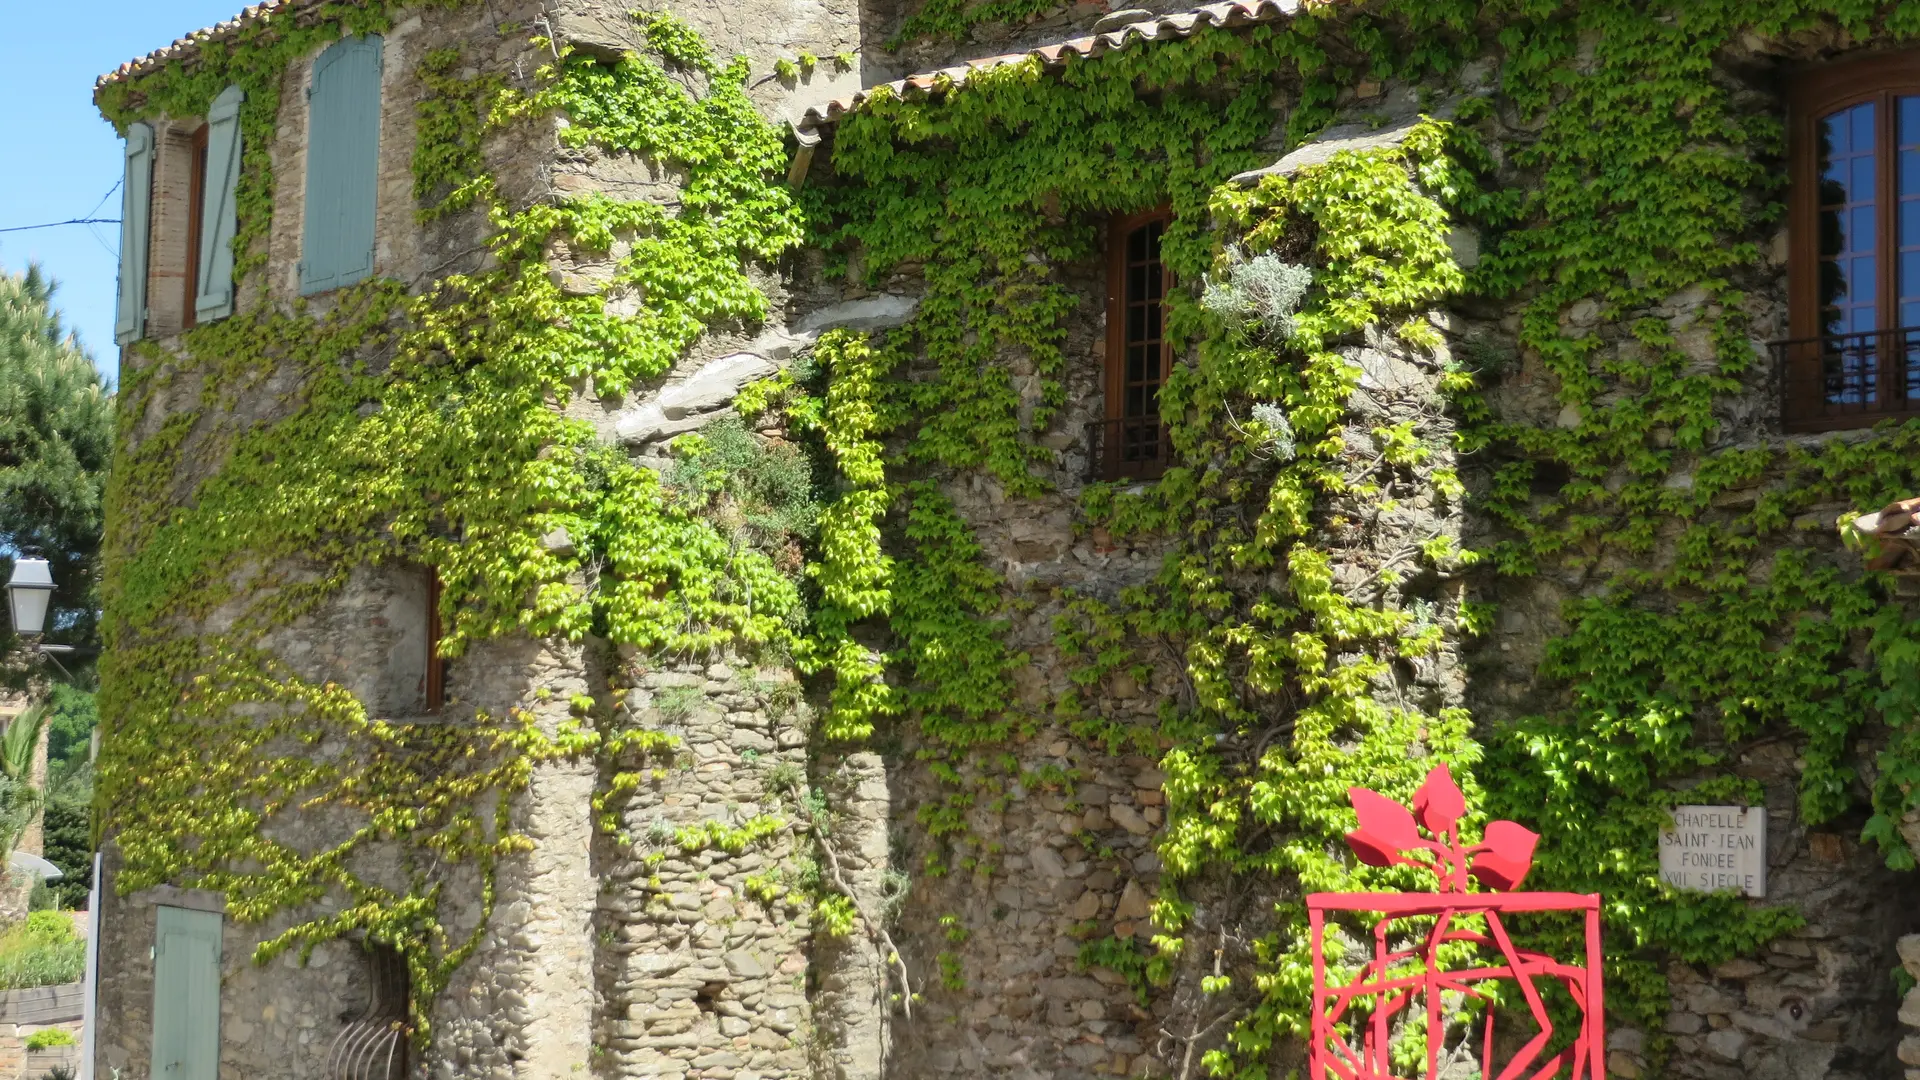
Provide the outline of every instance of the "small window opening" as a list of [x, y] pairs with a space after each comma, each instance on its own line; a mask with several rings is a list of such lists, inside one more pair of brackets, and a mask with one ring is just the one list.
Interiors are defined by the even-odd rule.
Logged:
[[344, 1026], [331, 1045], [325, 1074], [328, 1080], [402, 1080], [407, 1071], [408, 1046], [411, 1035], [408, 1010], [410, 979], [404, 957], [393, 947], [369, 941], [363, 945], [368, 974], [369, 997], [367, 1006], [357, 1015], [350, 1013], [343, 1016]]
[[429, 570], [427, 596], [427, 640], [424, 694], [424, 707], [427, 712], [437, 712], [445, 705], [447, 663], [440, 653], [444, 630], [441, 612], [442, 596], [442, 583], [437, 571]]
[[1108, 325], [1105, 420], [1094, 425], [1094, 438], [1090, 439], [1091, 461], [1100, 479], [1151, 479], [1163, 473], [1171, 457], [1170, 440], [1160, 412], [1159, 394], [1171, 368], [1171, 347], [1165, 335], [1165, 304], [1171, 278], [1161, 259], [1161, 243], [1171, 213], [1161, 210], [1117, 219], [1109, 237]]

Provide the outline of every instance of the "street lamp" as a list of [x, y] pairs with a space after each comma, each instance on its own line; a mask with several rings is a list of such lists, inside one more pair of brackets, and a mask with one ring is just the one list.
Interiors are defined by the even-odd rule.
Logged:
[[16, 634], [29, 637], [38, 636], [44, 632], [54, 586], [48, 562], [44, 559], [20, 558], [15, 561], [11, 578], [6, 585], [13, 624]]

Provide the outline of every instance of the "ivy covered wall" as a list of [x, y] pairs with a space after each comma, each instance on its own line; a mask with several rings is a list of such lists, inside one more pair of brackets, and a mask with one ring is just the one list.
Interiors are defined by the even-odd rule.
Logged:
[[[1271, 1075], [1296, 1061], [1306, 1004], [1302, 891], [1420, 885], [1344, 854], [1350, 784], [1405, 798], [1435, 760], [1451, 764], [1479, 808], [1543, 832], [1534, 885], [1605, 894], [1617, 1073], [1877, 1076], [1892, 1068], [1893, 954], [1913, 813], [1913, 630], [1896, 594], [1837, 547], [1836, 518], [1912, 492], [1908, 430], [1785, 438], [1762, 342], [1781, 336], [1782, 70], [1914, 33], [1899, 6], [1336, 4], [1046, 68], [1030, 59], [904, 98], [880, 92], [834, 127], [798, 195], [785, 183], [793, 146], [750, 99], [840, 66], [873, 14], [850, 9], [818, 48], [781, 41], [732, 64], [708, 50], [713, 12], [590, 18], [591, 50], [570, 52], [569, 21], [445, 0], [408, 12], [348, 4], [101, 91], [108, 115], [190, 117], [230, 81], [247, 88], [237, 317], [136, 349], [126, 380], [111, 557], [101, 814], [122, 895], [165, 884], [220, 894], [242, 948], [264, 961], [363, 937], [406, 956], [422, 1060], [484, 1070], [848, 1070], [850, 1075]], [[285, 270], [300, 67], [332, 35], [386, 30], [404, 58], [388, 113], [414, 140], [390, 168], [389, 238], [417, 255], [349, 292], [304, 304], [274, 284]], [[1171, 204], [1172, 327], [1185, 359], [1163, 394], [1179, 462], [1152, 486], [1082, 484], [1083, 423], [1100, 415], [1101, 227], [1112, 214]], [[456, 705], [441, 721], [379, 714], [352, 687], [354, 622], [428, 567], [439, 573]], [[1775, 903], [1674, 894], [1657, 883], [1655, 835], [1674, 803], [1763, 800], [1775, 825]], [[741, 355], [776, 369], [682, 441], [627, 439], [629, 417]], [[1093, 22], [1096, 10], [929, 4], [895, 28], [912, 55], [936, 55], [989, 20]], [[1337, 123], [1396, 136], [1315, 165], [1234, 181]], [[127, 1061], [140, 1061], [138, 961], [116, 998]], [[634, 982], [633, 954], [691, 957], [678, 981]], [[841, 1019], [772, 1022], [796, 986]], [[1282, 303], [1261, 289], [1278, 273], [1310, 284]]]

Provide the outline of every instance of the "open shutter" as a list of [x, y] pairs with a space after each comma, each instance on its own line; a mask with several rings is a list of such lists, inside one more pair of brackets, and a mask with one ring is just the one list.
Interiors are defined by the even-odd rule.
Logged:
[[115, 337], [117, 343], [124, 345], [139, 339], [145, 331], [148, 225], [150, 206], [154, 137], [153, 128], [143, 122], [129, 125], [125, 147], [118, 297]]
[[245, 95], [238, 86], [228, 86], [214, 101], [208, 113], [207, 155], [198, 270], [198, 295], [194, 298], [196, 321], [203, 322], [233, 314], [233, 242], [237, 229], [236, 193], [240, 173], [241, 153], [239, 110]]
[[309, 94], [310, 101], [301, 293], [311, 294], [348, 285], [372, 274], [379, 135], [382, 38], [370, 35], [342, 39], [324, 51], [315, 63]]
[[154, 990], [151, 1076], [152, 1080], [218, 1080], [219, 1053], [220, 973], [222, 916], [216, 913], [158, 905], [154, 962]]

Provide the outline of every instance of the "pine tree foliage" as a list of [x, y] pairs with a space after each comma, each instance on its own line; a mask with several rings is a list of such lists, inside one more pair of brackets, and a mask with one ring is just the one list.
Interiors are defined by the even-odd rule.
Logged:
[[85, 643], [96, 631], [97, 564], [102, 532], [102, 501], [114, 429], [112, 395], [74, 336], [64, 329], [50, 302], [56, 285], [34, 266], [22, 274], [0, 273], [0, 576], [11, 572], [11, 556], [22, 552], [49, 559], [57, 587], [49, 620], [49, 640]]

